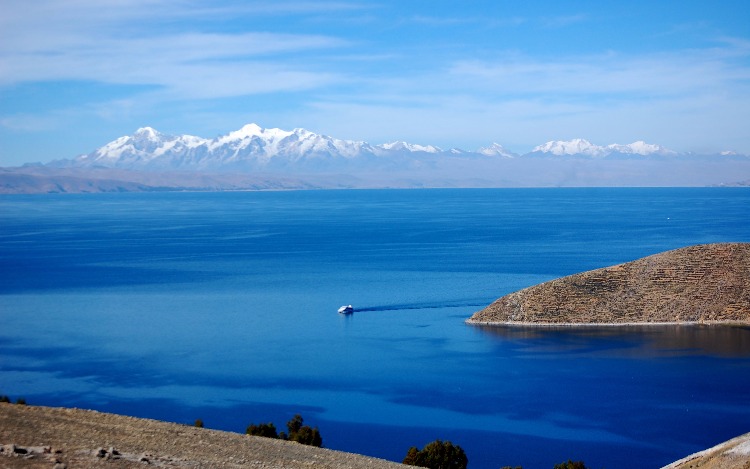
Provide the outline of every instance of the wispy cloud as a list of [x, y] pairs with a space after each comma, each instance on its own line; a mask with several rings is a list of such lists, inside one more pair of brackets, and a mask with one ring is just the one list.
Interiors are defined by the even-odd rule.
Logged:
[[[262, 73], [275, 73], [276, 79], [272, 89], [283, 89], [286, 85], [294, 89], [300, 88], [301, 76], [312, 86], [331, 80], [330, 73], [308, 71], [267, 59], [268, 55], [297, 53], [315, 49], [340, 47], [343, 43], [337, 39], [318, 36], [262, 33], [224, 34], [191, 33], [175, 35], [118, 39], [104, 38], [86, 40], [86, 38], [68, 39], [69, 46], [58, 49], [41, 45], [3, 54], [0, 72], [0, 83], [9, 84], [27, 81], [58, 80], [95, 80], [110, 83], [149, 85], [161, 85], [185, 92], [187, 96], [207, 93], [214, 88], [219, 95], [226, 95], [230, 90], [215, 81], [217, 77], [225, 75], [239, 81], [262, 81]], [[251, 93], [255, 86], [235, 87]], [[187, 83], [193, 83], [197, 88], [190, 90]], [[212, 81], [200, 82], [200, 76]]]
[[[118, 133], [135, 126], [168, 123], [173, 130], [212, 135], [250, 121], [278, 127], [306, 127], [331, 135], [380, 143], [396, 139], [469, 148], [496, 140], [522, 153], [545, 139], [584, 137], [604, 143], [648, 138], [676, 149], [689, 149], [689, 139], [737, 141], [741, 151], [749, 151], [747, 132], [738, 127], [747, 122], [750, 105], [750, 40], [738, 25], [724, 28], [717, 19], [728, 19], [728, 8], [712, 19], [697, 13], [670, 20], [651, 21], [646, 3], [626, 11], [639, 25], [621, 23], [622, 6], [597, 5], [577, 12], [550, 0], [544, 8], [526, 5], [510, 6], [487, 0], [465, 5], [441, 4], [429, 7], [389, 0], [264, 0], [217, 2], [206, 0], [111, 0], [104, 5], [96, 0], [7, 0], [0, 15], [0, 88], [0, 131], [64, 129], [80, 121]], [[73, 96], [54, 99], [58, 89]]]
[[[720, 47], [678, 51], [673, 53], [572, 55], [549, 60], [518, 54], [501, 54], [493, 60], [487, 57], [459, 60], [431, 70], [422, 70], [419, 76], [397, 76], [371, 83], [368, 94], [332, 96], [316, 100], [314, 112], [332, 128], [351, 136], [356, 116], [368, 116], [374, 141], [396, 139], [403, 128], [410, 128], [415, 138], [445, 146], [469, 146], [466, 142], [493, 139], [511, 145], [519, 145], [518, 152], [528, 151], [528, 146], [541, 143], [540, 133], [547, 139], [583, 137], [595, 139], [599, 136], [603, 143], [624, 142], [647, 139], [687, 151], [694, 142], [693, 135], [705, 135], [705, 130], [712, 127], [717, 140], [740, 143], [737, 124], [750, 106], [750, 54], [743, 40], [723, 40]], [[410, 122], [429, 122], [430, 126], [413, 126]]]
[[[204, 97], [311, 88], [335, 81], [334, 74], [316, 69], [309, 61], [278, 60], [301, 53], [345, 47], [348, 41], [327, 35], [262, 32], [221, 33], [183, 30], [170, 32], [169, 27], [155, 28], [158, 32], [142, 31], [132, 35], [133, 22], [143, 21], [149, 24], [182, 15], [180, 7], [192, 2], [159, 2], [148, 0], [108, 3], [106, 8], [81, 0], [74, 2], [43, 2], [15, 5], [7, 11], [0, 25], [6, 40], [0, 41], [0, 84], [9, 85], [30, 81], [89, 80], [111, 83], [161, 86], [171, 95], [181, 94], [185, 97]], [[335, 8], [345, 8], [345, 4], [295, 2], [284, 4], [294, 11], [317, 11]], [[273, 12], [276, 7], [264, 5], [262, 12]], [[219, 14], [216, 8], [205, 6], [204, 11]], [[260, 7], [243, 7], [243, 11], [259, 11]], [[161, 15], [168, 7], [170, 15]]]
[[649, 97], [654, 96], [699, 93], [705, 90], [726, 89], [728, 85], [750, 79], [750, 66], [734, 63], [732, 58], [750, 56], [744, 47], [729, 46], [721, 49], [682, 51], [678, 53], [659, 53], [634, 56], [615, 53], [592, 56], [574, 56], [542, 61], [531, 57], [514, 56], [492, 60], [474, 60], [460, 61], [452, 65], [449, 72], [462, 82], [471, 83], [471, 88], [492, 91], [500, 95], [521, 94], [555, 94], [559, 96], [584, 95], [588, 97], [605, 94]]

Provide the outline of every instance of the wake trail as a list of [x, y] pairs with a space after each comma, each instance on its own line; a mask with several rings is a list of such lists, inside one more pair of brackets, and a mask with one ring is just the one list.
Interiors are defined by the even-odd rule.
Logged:
[[484, 307], [491, 303], [492, 300], [488, 301], [483, 301], [478, 300], [474, 301], [464, 301], [442, 302], [408, 303], [400, 304], [382, 305], [358, 307], [354, 307], [354, 312], [375, 312], [388, 311], [411, 310], [438, 309], [443, 308], [466, 307]]

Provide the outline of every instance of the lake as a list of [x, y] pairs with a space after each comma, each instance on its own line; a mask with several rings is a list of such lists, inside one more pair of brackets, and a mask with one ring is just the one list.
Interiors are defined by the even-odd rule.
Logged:
[[[750, 430], [750, 328], [696, 326], [538, 329], [472, 327], [463, 323], [469, 316], [504, 294], [557, 277], [624, 262], [689, 244], [750, 241], [750, 188], [638, 189], [379, 190], [209, 193], [138, 193], [1, 196], [0, 210], [0, 393], [41, 405], [80, 407], [191, 424], [200, 417], [209, 428], [243, 432], [249, 423], [274, 422], [279, 430], [297, 412], [320, 430], [326, 447], [401, 461], [409, 448], [442, 438], [464, 447], [471, 468], [495, 468], [507, 465], [546, 469], [566, 459], [583, 460], [592, 468], [658, 467]], [[355, 305], [352, 316], [336, 314], [343, 304]]]

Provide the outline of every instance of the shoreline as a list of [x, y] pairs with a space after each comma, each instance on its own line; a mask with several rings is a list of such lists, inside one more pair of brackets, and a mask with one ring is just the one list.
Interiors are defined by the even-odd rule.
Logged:
[[614, 328], [619, 327], [631, 327], [646, 326], [650, 327], [679, 326], [713, 326], [746, 327], [750, 326], [750, 321], [727, 320], [723, 321], [719, 320], [715, 321], [687, 321], [665, 322], [633, 322], [611, 323], [560, 323], [538, 322], [498, 321], [477, 321], [470, 318], [464, 321], [466, 325], [475, 326], [508, 327], [531, 328], [552, 328], [557, 327], [564, 328], [587, 327], [593, 328], [598, 327]]

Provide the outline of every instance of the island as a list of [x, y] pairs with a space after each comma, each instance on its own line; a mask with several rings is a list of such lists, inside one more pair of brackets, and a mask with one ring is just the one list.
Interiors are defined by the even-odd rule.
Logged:
[[626, 263], [571, 275], [526, 288], [502, 297], [469, 318], [466, 323], [476, 325], [530, 325], [534, 326], [581, 325], [620, 325], [694, 323], [717, 324], [750, 324], [750, 243], [716, 243], [690, 246], [653, 255]]

